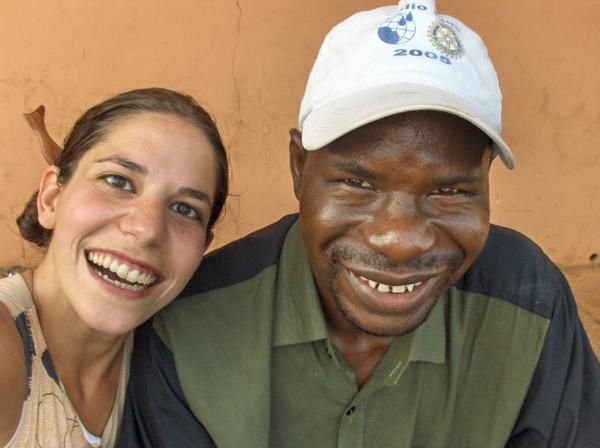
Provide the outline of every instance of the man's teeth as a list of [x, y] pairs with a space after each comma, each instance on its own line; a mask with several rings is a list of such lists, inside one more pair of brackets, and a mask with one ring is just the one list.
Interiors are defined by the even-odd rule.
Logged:
[[125, 263], [121, 263], [108, 254], [104, 254], [91, 252], [88, 255], [88, 260], [98, 266], [109, 270], [114, 273], [120, 278], [132, 283], [136, 283], [136, 285], [129, 285], [125, 283], [110, 279], [108, 276], [97, 271], [102, 277], [119, 287], [123, 287], [127, 289], [139, 290], [143, 289], [154, 282], [157, 278], [155, 274], [147, 271], [143, 271], [137, 268], [133, 268]]
[[407, 292], [413, 292], [414, 288], [420, 285], [423, 282], [412, 283], [414, 284], [398, 285], [389, 285], [381, 283], [378, 283], [365, 277], [361, 276], [359, 277], [368, 283], [369, 287], [375, 289], [379, 292], [384, 293], [388, 293], [401, 294]]

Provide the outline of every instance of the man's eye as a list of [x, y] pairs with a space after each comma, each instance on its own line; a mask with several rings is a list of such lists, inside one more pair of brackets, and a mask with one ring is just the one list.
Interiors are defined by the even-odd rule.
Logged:
[[115, 188], [129, 192], [133, 192], [134, 190], [132, 183], [126, 178], [122, 176], [116, 175], [110, 175], [104, 176], [104, 180], [111, 186]]
[[373, 185], [367, 181], [357, 178], [349, 178], [347, 179], [343, 179], [343, 182], [347, 185], [356, 188], [374, 189]]
[[201, 216], [196, 209], [184, 203], [175, 203], [170, 206], [170, 209], [176, 213], [180, 214], [189, 219], [201, 220]]
[[441, 187], [435, 190], [434, 190], [433, 194], [437, 195], [446, 196], [451, 196], [456, 195], [461, 193], [461, 190], [451, 187]]

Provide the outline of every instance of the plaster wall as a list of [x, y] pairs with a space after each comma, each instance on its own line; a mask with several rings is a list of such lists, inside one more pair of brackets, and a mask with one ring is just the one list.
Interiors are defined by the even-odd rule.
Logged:
[[[43, 103], [47, 108], [46, 126], [57, 141], [62, 141], [75, 119], [88, 107], [116, 93], [138, 87], [163, 86], [191, 93], [215, 115], [229, 149], [233, 167], [232, 194], [224, 220], [217, 226], [217, 247], [296, 209], [287, 161], [288, 128], [295, 126], [306, 79], [323, 36], [331, 26], [356, 11], [385, 4], [380, 0], [135, 0], [112, 2], [69, 0], [2, 0], [0, 7], [0, 267], [35, 264], [40, 254], [21, 241], [13, 221], [35, 189], [44, 165], [36, 138], [21, 115]], [[495, 163], [492, 179], [493, 222], [517, 228], [536, 240], [556, 262], [573, 265], [589, 263], [590, 255], [600, 251], [600, 211], [598, 182], [600, 171], [600, 83], [596, 82], [600, 66], [600, 39], [596, 29], [600, 19], [600, 3], [596, 0], [563, 1], [553, 0], [438, 0], [438, 11], [457, 16], [481, 34], [495, 62], [505, 99], [505, 136], [517, 156], [518, 168], [512, 172]]]

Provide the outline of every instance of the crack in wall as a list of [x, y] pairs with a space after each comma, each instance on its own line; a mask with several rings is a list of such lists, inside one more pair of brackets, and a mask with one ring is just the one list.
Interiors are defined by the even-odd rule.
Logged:
[[238, 56], [238, 51], [240, 44], [240, 35], [242, 15], [242, 10], [240, 0], [235, 0], [235, 5], [238, 11], [238, 14], [236, 22], [237, 27], [236, 32], [236, 39], [233, 50], [231, 65], [231, 73], [235, 91], [236, 100], [238, 116], [237, 125], [232, 135], [230, 145], [233, 147], [237, 141], [243, 123], [241, 107], [241, 96], [238, 77], [237, 79], [235, 69]]

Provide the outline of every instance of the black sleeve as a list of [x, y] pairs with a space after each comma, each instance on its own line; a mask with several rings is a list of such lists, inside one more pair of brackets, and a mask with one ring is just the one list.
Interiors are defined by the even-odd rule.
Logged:
[[551, 321], [538, 364], [518, 420], [507, 446], [513, 448], [534, 448], [538, 447], [575, 448], [600, 447], [600, 365], [590, 345], [589, 341], [580, 321], [572, 293], [564, 277], [556, 270], [558, 281]]
[[215, 448], [216, 446], [205, 428], [195, 417], [189, 408], [178, 380], [174, 361], [171, 352], [153, 328], [151, 322], [147, 322], [136, 330], [127, 395], [118, 446], [127, 448], [140, 447]]

